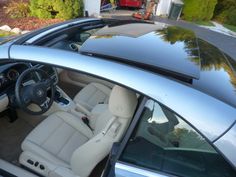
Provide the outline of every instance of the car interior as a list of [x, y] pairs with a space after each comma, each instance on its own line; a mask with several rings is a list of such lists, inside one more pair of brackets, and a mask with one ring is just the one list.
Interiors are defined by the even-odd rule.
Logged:
[[110, 151], [114, 142], [119, 142], [122, 138], [130, 123], [140, 99], [134, 91], [99, 78], [82, 73], [65, 69], [57, 68], [47, 65], [32, 63], [19, 62], [17, 63], [6, 63], [0, 65], [0, 155], [0, 176], [41, 176], [58, 177], [63, 176], [68, 177], [81, 176], [79, 177], [97, 176], [101, 176], [107, 160]]
[[75, 52], [79, 52], [80, 48], [85, 41], [89, 38], [95, 33], [105, 26], [105, 24], [98, 23], [100, 24], [92, 24], [89, 26], [83, 26], [77, 27], [79, 26], [72, 27], [68, 29], [62, 30], [52, 34], [48, 35], [45, 37], [35, 42], [34, 45], [35, 45], [52, 48], [63, 50], [65, 50]]

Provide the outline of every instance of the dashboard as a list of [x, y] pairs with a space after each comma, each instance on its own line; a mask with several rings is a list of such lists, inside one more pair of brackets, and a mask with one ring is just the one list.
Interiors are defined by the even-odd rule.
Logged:
[[1, 66], [0, 67], [0, 92], [1, 94], [5, 92], [5, 90], [11, 89], [10, 88], [10, 87], [15, 85], [16, 81], [22, 72], [23, 72], [30, 67], [29, 66], [23, 63], [19, 63], [21, 64], [8, 64]]
[[[14, 91], [16, 82], [20, 75], [26, 70], [33, 67], [39, 68], [45, 71], [54, 81], [55, 85], [57, 84], [58, 80], [57, 72], [56, 71], [53, 67], [46, 65], [38, 65], [26, 63], [10, 63], [12, 64], [7, 64], [0, 66], [0, 95], [7, 94], [7, 95]], [[36, 75], [32, 75], [25, 79], [29, 80], [33, 80]]]

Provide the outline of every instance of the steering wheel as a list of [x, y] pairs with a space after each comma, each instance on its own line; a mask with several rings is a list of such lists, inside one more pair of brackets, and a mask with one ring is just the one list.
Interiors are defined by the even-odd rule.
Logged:
[[[46, 72], [38, 68], [32, 68], [25, 70], [19, 77], [16, 83], [15, 90], [15, 92], [16, 100], [20, 108], [27, 113], [33, 115], [40, 115], [44, 113], [50, 109], [54, 100], [55, 92], [55, 88], [53, 80], [50, 77]], [[40, 111], [33, 111], [27, 107], [32, 103], [37, 105], [40, 109]], [[51, 92], [49, 98], [48, 97], [47, 93], [48, 89]], [[27, 78], [28, 80], [29, 81], [25, 82], [24, 82]], [[36, 76], [34, 80], [32, 76]], [[32, 79], [30, 80], [30, 82], [28, 78]]]

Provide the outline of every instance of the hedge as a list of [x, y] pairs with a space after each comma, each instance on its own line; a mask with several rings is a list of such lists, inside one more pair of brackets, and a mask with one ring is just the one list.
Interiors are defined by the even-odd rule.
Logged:
[[81, 16], [83, 16], [83, 9], [84, 5], [83, 4], [83, 0], [30, 0], [30, 7], [31, 15], [40, 18], [55, 18], [66, 19], [64, 20], [75, 18]]
[[222, 23], [223, 23], [231, 25], [236, 25], [236, 0], [221, 0], [220, 2], [219, 0], [215, 10], [214, 15], [214, 19]]
[[182, 18], [189, 21], [208, 21], [212, 19], [214, 10], [217, 3], [217, 0], [184, 0], [184, 3], [183, 14]]

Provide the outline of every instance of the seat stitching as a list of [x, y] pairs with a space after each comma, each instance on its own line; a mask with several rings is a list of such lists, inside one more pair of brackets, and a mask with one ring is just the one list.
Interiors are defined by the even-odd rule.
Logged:
[[[103, 102], [105, 97], [106, 99], [107, 95], [102, 92], [103, 91], [97, 90], [88, 100], [89, 103], [91, 100], [95, 95], [97, 93], [101, 92], [103, 95], [104, 96], [103, 100]], [[94, 106], [93, 104], [92, 106]]]
[[98, 92], [98, 91], [97, 87], [95, 90], [91, 95], [87, 101], [89, 103], [90, 102], [92, 97]]
[[64, 121], [62, 120], [61, 119], [62, 122], [53, 130], [51, 134], [49, 134], [45, 140], [39, 145], [42, 146], [46, 143], [46, 142], [55, 132], [59, 127], [61, 127]]
[[70, 137], [69, 135], [69, 137], [61, 148], [57, 154], [57, 157], [59, 155], [62, 150], [63, 150], [65, 146], [74, 135], [76, 132], [76, 130], [72, 127], [74, 130], [74, 131], [71, 135]]
[[88, 104], [90, 100], [93, 95], [95, 95], [95, 94], [97, 91], [96, 87], [95, 90], [96, 91], [93, 91], [91, 95], [92, 95], [92, 96], [87, 99], [85, 100], [86, 99], [82, 100], [79, 100], [80, 103], [90, 108], [91, 109], [92, 109], [91, 105]]
[[[98, 90], [99, 90], [105, 94], [106, 95], [108, 94], [106, 93], [98, 87], [95, 85], [94, 85], [97, 89]], [[108, 89], [110, 89], [109, 87]], [[104, 86], [104, 85], [103, 84], [103, 86]], [[106, 87], [106, 89], [107, 89], [107, 88]]]
[[[80, 133], [87, 138], [90, 139], [89, 137], [79, 130], [75, 128], [63, 120], [63, 118], [58, 115], [59, 118], [62, 119], [63, 122], [74, 129], [78, 132]], [[94, 133], [92, 132], [91, 130], [92, 134]]]
[[[40, 146], [36, 143], [30, 140], [27, 140], [33, 144], [36, 144], [34, 145], [38, 146], [51, 155], [54, 156], [56, 157], [54, 158], [58, 158], [56, 159], [60, 160], [65, 163], [67, 163], [67, 162], [60, 158], [57, 157], [59, 156], [55, 156], [56, 155], [51, 153], [52, 152], [47, 151], [47, 149], [43, 148], [45, 147]], [[36, 154], [43, 158], [48, 159], [49, 161], [49, 159], [44, 157], [45, 156], [42, 156], [36, 152]], [[50, 160], [50, 161], [51, 161], [52, 160]]]
[[[95, 88], [95, 90], [90, 94], [93, 95], [97, 92], [97, 88]], [[89, 100], [84, 100], [86, 101], [90, 100], [88, 99]]]

